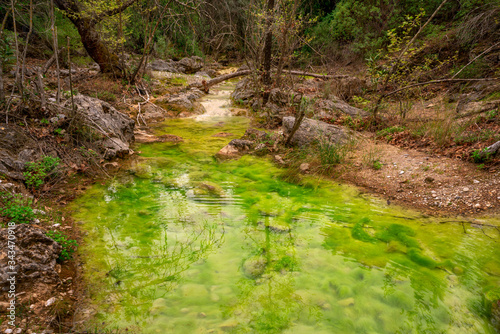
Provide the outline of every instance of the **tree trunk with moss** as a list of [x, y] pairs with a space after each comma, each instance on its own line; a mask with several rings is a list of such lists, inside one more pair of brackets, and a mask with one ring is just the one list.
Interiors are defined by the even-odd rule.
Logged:
[[91, 15], [85, 13], [82, 4], [77, 0], [54, 0], [57, 7], [63, 11], [77, 29], [80, 35], [82, 43], [90, 57], [99, 65], [101, 72], [106, 73], [111, 73], [117, 76], [121, 76], [125, 70], [120, 64], [118, 56], [112, 52], [102, 40], [97, 30], [97, 25], [106, 17], [118, 14], [139, 0], [133, 0], [123, 1], [121, 5], [114, 8], [110, 8], [99, 13], [95, 13]]

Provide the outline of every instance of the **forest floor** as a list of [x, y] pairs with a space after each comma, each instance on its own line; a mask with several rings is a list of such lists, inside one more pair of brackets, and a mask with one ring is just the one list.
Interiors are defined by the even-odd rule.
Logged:
[[[474, 216], [486, 214], [498, 214], [500, 210], [500, 173], [499, 169], [482, 170], [472, 163], [435, 154], [430, 154], [413, 149], [402, 148], [376, 140], [373, 133], [365, 133], [359, 148], [348, 160], [345, 165], [339, 167], [334, 174], [340, 179], [377, 194], [386, 199], [388, 203], [400, 204], [407, 207], [414, 208], [431, 215], [459, 215]], [[374, 156], [377, 162], [374, 169]]]

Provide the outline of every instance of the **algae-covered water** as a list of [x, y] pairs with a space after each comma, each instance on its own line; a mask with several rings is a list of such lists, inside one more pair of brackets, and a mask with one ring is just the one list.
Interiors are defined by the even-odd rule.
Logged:
[[[395, 207], [363, 194], [351, 187], [311, 177], [304, 177], [299, 185], [282, 181], [283, 171], [264, 158], [245, 156], [236, 161], [217, 162], [212, 156], [232, 139], [240, 137], [248, 126], [248, 120], [241, 117], [220, 116], [169, 120], [156, 129], [159, 134], [175, 134], [185, 139], [180, 143], [155, 143], [137, 147], [140, 157], [125, 174], [115, 178], [104, 185], [96, 185], [74, 203], [74, 218], [81, 221], [87, 236], [81, 251], [85, 264], [85, 275], [90, 287], [90, 306], [96, 313], [86, 324], [89, 328], [127, 329], [136, 333], [496, 333], [491, 317], [492, 302], [500, 297], [499, 233], [496, 229], [469, 224], [447, 223]], [[219, 132], [232, 133], [227, 137], [213, 137]], [[489, 224], [500, 224], [494, 220], [488, 220]]]

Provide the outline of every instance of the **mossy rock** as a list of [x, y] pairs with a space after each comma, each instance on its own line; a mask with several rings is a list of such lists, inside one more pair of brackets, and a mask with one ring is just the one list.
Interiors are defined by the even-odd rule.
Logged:
[[192, 182], [195, 187], [193, 190], [195, 195], [207, 195], [211, 196], [220, 197], [224, 196], [224, 190], [218, 185], [212, 182], [206, 181], [202, 181], [204, 182]]
[[151, 179], [153, 176], [153, 171], [151, 166], [147, 164], [139, 163], [129, 169], [129, 172], [139, 178], [146, 179]]
[[163, 177], [160, 181], [160, 183], [167, 187], [176, 187], [178, 186], [176, 182], [175, 178], [169, 177]]
[[164, 157], [156, 157], [152, 158], [148, 158], [148, 163], [153, 166], [161, 169], [170, 168], [176, 165], [176, 163], [174, 160]]
[[246, 276], [250, 278], [254, 279], [259, 277], [265, 272], [267, 264], [267, 259], [263, 256], [255, 256], [246, 260], [243, 265], [243, 271]]
[[210, 176], [209, 175], [207, 172], [200, 171], [196, 171], [189, 174], [189, 176], [190, 180], [195, 181], [202, 181]]
[[[278, 221], [274, 219], [269, 219], [270, 221], [264, 226], [266, 227], [271, 231], [275, 233], [287, 233], [291, 231], [291, 229], [290, 225], [284, 222]], [[264, 225], [265, 224], [260, 222], [260, 224]]]

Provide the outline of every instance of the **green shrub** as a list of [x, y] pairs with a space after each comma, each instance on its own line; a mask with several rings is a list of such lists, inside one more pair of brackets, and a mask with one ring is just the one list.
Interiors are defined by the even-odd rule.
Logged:
[[380, 170], [382, 167], [383, 166], [380, 160], [378, 159], [377, 159], [372, 162], [372, 168], [376, 170]]
[[58, 261], [61, 262], [68, 260], [72, 258], [72, 254], [76, 251], [78, 245], [76, 240], [70, 239], [68, 239], [65, 235], [60, 232], [56, 231], [50, 231], [46, 233], [46, 235], [51, 238], [62, 246], [62, 250], [60, 255], [59, 256]]
[[14, 50], [11, 44], [12, 44], [12, 38], [6, 34], [5, 34], [0, 42], [0, 65], [4, 71], [8, 70], [8, 69], [14, 62], [16, 60]]
[[102, 100], [109, 102], [115, 102], [117, 99], [116, 95], [114, 93], [107, 91], [101, 91], [96, 94], [96, 97]]
[[322, 166], [329, 168], [342, 163], [347, 156], [350, 150], [350, 143], [338, 143], [330, 142], [328, 138], [324, 138], [319, 141], [317, 145], [317, 155], [320, 161]]
[[35, 215], [32, 208], [29, 205], [29, 201], [19, 194], [15, 195], [5, 192], [1, 192], [0, 195], [0, 200], [4, 207], [0, 209], [0, 214], [16, 224], [29, 223], [35, 218]]
[[56, 175], [57, 169], [60, 163], [60, 159], [58, 157], [44, 156], [41, 161], [33, 162], [28, 162], [26, 165], [26, 172], [22, 173], [25, 178], [25, 183], [29, 189], [33, 190], [37, 190], [44, 184], [47, 179]]
[[396, 133], [402, 132], [406, 129], [403, 127], [397, 126], [393, 126], [384, 129], [377, 132], [377, 137], [386, 137], [386, 138], [390, 135]]
[[476, 163], [480, 163], [487, 162], [491, 157], [491, 152], [488, 152], [486, 148], [481, 150], [476, 150], [472, 152], [471, 156], [474, 162]]

